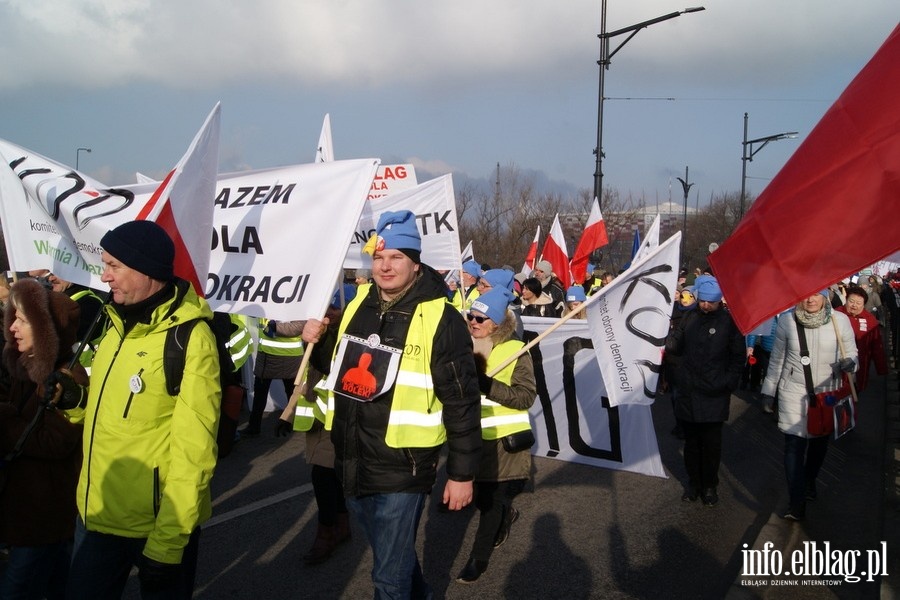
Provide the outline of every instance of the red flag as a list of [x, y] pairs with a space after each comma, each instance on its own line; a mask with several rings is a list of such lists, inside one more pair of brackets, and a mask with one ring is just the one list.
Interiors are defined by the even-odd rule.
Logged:
[[897, 217], [900, 195], [900, 29], [898, 25], [867, 65], [862, 69], [756, 201], [730, 237], [709, 258], [738, 327], [745, 333], [773, 314], [900, 249], [900, 221]]
[[572, 281], [578, 283], [583, 282], [586, 275], [586, 268], [591, 252], [610, 243], [597, 198], [594, 199], [587, 223], [574, 253], [571, 264]]
[[553, 271], [562, 283], [565, 291], [571, 284], [571, 277], [568, 266], [569, 262], [568, 254], [564, 237], [557, 214], [553, 223], [550, 234], [544, 245], [541, 258], [551, 263]]
[[521, 273], [530, 274], [534, 268], [537, 254], [537, 249], [540, 233], [540, 225], [538, 225], [535, 236], [528, 250]]

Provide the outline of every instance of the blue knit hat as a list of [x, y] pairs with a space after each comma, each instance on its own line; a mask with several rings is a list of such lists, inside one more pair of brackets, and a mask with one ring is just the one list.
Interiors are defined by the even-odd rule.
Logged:
[[376, 252], [387, 249], [399, 250], [416, 262], [420, 262], [421, 246], [421, 238], [417, 228], [415, 216], [412, 212], [408, 211], [389, 211], [381, 214], [377, 225], [375, 234], [364, 247], [363, 251], [372, 255]]
[[702, 275], [697, 277], [694, 283], [694, 295], [699, 301], [716, 302], [722, 300], [723, 295], [720, 287], [715, 277], [708, 275]]
[[482, 280], [487, 282], [492, 288], [502, 288], [511, 291], [513, 290], [514, 273], [504, 269], [492, 269], [485, 272], [481, 277]]
[[[350, 301], [354, 299], [357, 293], [357, 286], [347, 283], [343, 284], [344, 305], [349, 304]], [[340, 291], [338, 288], [333, 295], [330, 304], [331, 308], [336, 309], [341, 309], [340, 295]]]
[[482, 272], [480, 264], [473, 260], [469, 260], [462, 263], [462, 270], [466, 273], [473, 277], [477, 278], [481, 276]]
[[582, 286], [575, 285], [569, 288], [566, 294], [566, 302], [586, 302], [586, 295], [584, 290]]
[[819, 294], [824, 296], [827, 299], [831, 298], [830, 297], [829, 291], [827, 287], [819, 292]]
[[504, 321], [509, 303], [514, 297], [510, 291], [504, 288], [493, 288], [478, 297], [472, 304], [471, 309], [482, 313], [499, 325]]

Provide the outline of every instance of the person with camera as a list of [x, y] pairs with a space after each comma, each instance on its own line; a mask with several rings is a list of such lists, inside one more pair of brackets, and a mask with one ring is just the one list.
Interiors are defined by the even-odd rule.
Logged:
[[467, 314], [478, 370], [481, 395], [482, 441], [482, 457], [475, 478], [475, 504], [481, 515], [469, 559], [457, 578], [460, 583], [474, 583], [487, 569], [493, 550], [507, 540], [513, 524], [520, 514], [512, 505], [513, 500], [522, 490], [530, 475], [532, 460], [529, 450], [534, 441], [528, 411], [538, 393], [530, 353], [521, 354], [492, 377], [486, 375], [518, 352], [525, 344], [516, 337], [516, 320], [513, 312], [507, 308], [514, 295], [507, 288], [497, 286], [478, 297]]
[[[79, 306], [63, 294], [52, 291], [36, 279], [26, 278], [12, 284], [4, 317], [3, 377], [0, 404], [0, 517], [0, 542], [10, 544], [10, 555], [0, 585], [0, 598], [39, 598], [60, 599], [64, 596], [76, 516], [75, 491], [81, 465], [82, 426], [71, 423], [55, 407], [55, 386], [44, 383], [54, 371], [65, 368], [70, 360], [79, 320]], [[70, 373], [74, 385], [67, 391], [68, 401], [80, 402], [88, 377], [80, 364], [75, 363]]]

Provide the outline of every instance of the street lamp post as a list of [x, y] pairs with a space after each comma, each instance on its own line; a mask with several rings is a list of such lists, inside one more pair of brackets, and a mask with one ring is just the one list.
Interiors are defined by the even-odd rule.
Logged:
[[[598, 109], [597, 142], [594, 152], [596, 159], [594, 178], [594, 195], [598, 201], [602, 200], [602, 160], [605, 156], [602, 147], [603, 105], [604, 101], [605, 72], [609, 67], [612, 57], [642, 29], [654, 24], [681, 16], [681, 15], [706, 10], [701, 6], [688, 8], [661, 16], [610, 32], [606, 32], [606, 14], [607, 0], [602, 0], [601, 11], [601, 31], [598, 37], [601, 43], [600, 58], [597, 62], [600, 67], [599, 82]], [[629, 34], [611, 53], [609, 49], [609, 40], [625, 33]]]
[[[742, 148], [742, 179], [740, 199], [740, 218], [743, 218], [744, 213], [746, 186], [746, 166], [748, 161], [752, 161], [755, 154], [764, 148], [769, 142], [784, 139], [792, 139], [798, 137], [798, 132], [794, 131], [790, 132], [784, 132], [750, 140], [747, 139], [748, 131], [748, 113], [744, 112], [744, 119], [743, 137]], [[755, 149], [752, 146], [758, 143], [762, 144]]]
[[76, 151], [76, 169], [74, 170], [78, 171], [79, 169], [79, 163], [80, 153], [83, 151], [89, 153], [91, 153], [91, 148], [83, 147], [79, 147]]
[[683, 187], [684, 199], [683, 224], [682, 233], [682, 262], [684, 262], [684, 251], [687, 247], [686, 242], [686, 225], [687, 207], [689, 191], [694, 184], [695, 183], [688, 183], [689, 179], [689, 170], [687, 165], [685, 171], [685, 179], [677, 178]]

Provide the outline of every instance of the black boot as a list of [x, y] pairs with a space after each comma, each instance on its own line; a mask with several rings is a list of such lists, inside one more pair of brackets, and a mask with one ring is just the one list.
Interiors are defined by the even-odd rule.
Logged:
[[519, 518], [519, 512], [514, 508], [510, 506], [505, 514], [499, 530], [498, 531], [494, 541], [494, 548], [497, 548], [503, 544], [508, 539], [512, 524]]
[[470, 558], [469, 560], [463, 569], [459, 574], [456, 581], [460, 583], [473, 583], [485, 572], [488, 566], [488, 562]]

